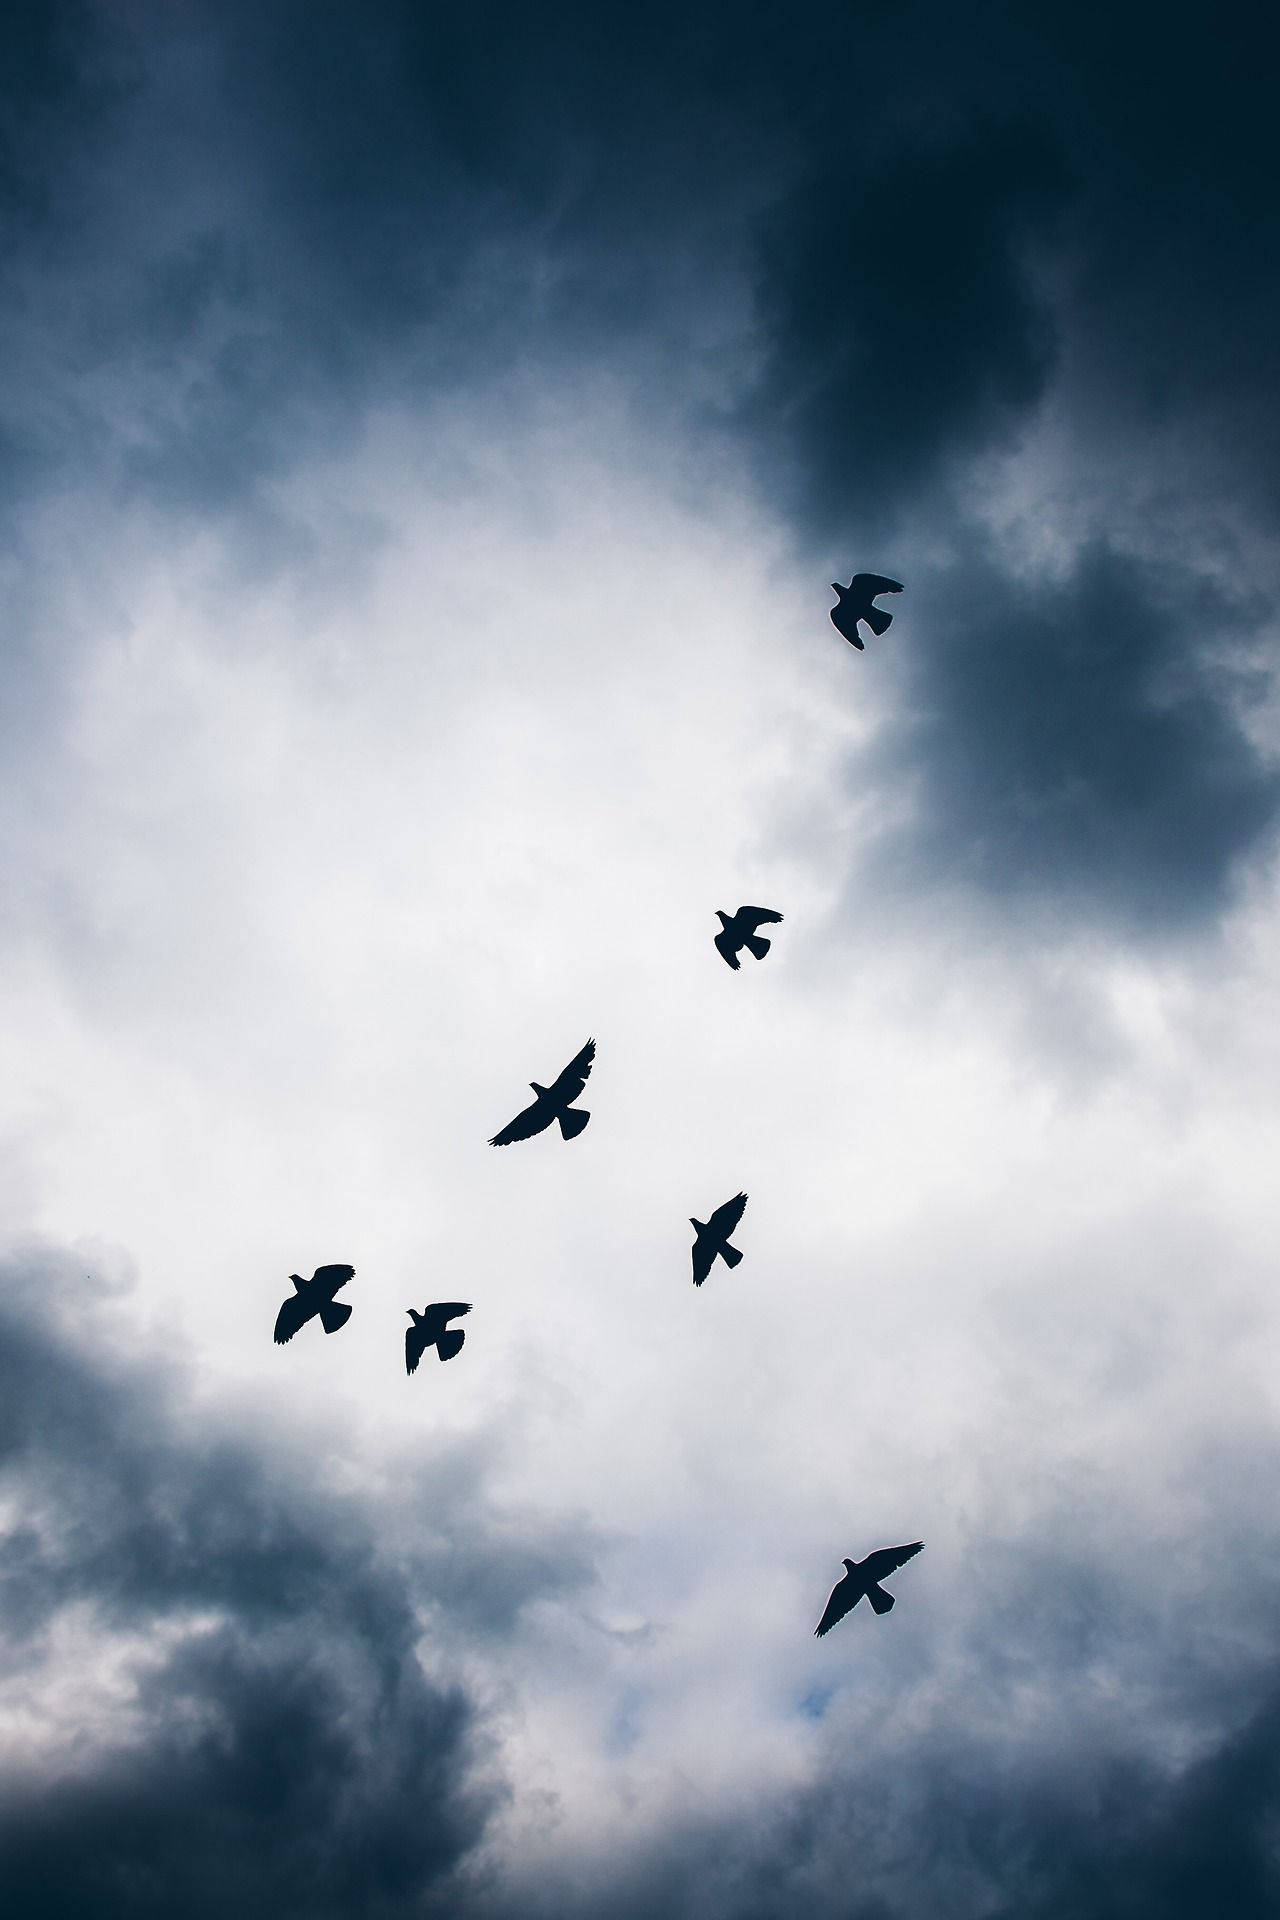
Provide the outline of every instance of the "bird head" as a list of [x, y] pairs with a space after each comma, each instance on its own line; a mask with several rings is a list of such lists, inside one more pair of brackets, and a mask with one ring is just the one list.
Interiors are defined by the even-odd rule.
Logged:
[[728, 916], [721, 910], [717, 910], [717, 916], [723, 926], [727, 928], [730, 922], [730, 916]]
[[847, 588], [839, 583], [832, 582], [832, 590], [842, 598], [851, 589]]
[[536, 1082], [529, 1083], [532, 1090], [540, 1097], [545, 1096], [548, 1089]]
[[850, 1574], [855, 1571], [855, 1563], [850, 1559], [844, 1558], [842, 1563]]
[[690, 1217], [690, 1223], [694, 1226], [696, 1231], [700, 1233], [704, 1230], [705, 1223], [699, 1222], [696, 1218]]
[[419, 1323], [424, 1317], [415, 1310], [409, 1308], [407, 1311], [409, 1316], [415, 1323]]

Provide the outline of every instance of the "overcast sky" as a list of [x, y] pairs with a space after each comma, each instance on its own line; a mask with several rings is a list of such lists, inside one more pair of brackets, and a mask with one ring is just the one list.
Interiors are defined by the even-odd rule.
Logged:
[[[53, 0], [0, 18], [0, 1201], [0, 1906], [35, 1917], [634, 1920], [1262, 1920], [1280, 1905], [1280, 1311], [1276, 1308], [1280, 722], [1276, 677], [1280, 334], [1273, 63], [1232, 17], [1138, 6], [441, 7], [300, 0]], [[494, 1152], [486, 1141], [593, 1036], [589, 1129]], [[891, 1614], [812, 1631], [845, 1557], [919, 1538]], [[855, 655], [829, 623], [830, 582], [863, 568], [905, 581], [891, 631]], [[349, 1325], [272, 1344], [289, 1273], [349, 1261]], [[743, 1188], [742, 1265], [690, 1285], [690, 1224]], [[404, 1375], [406, 1308], [471, 1300], [462, 1353]], [[723, 967], [714, 916], [751, 900], [785, 914], [765, 963]]]

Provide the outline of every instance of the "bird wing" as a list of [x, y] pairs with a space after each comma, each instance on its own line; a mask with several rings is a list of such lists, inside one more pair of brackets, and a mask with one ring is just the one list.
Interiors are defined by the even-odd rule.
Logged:
[[583, 1091], [594, 1061], [596, 1047], [593, 1037], [561, 1073], [549, 1091], [561, 1102], [571, 1101]]
[[870, 597], [888, 593], [895, 593], [903, 591], [903, 584], [884, 576], [868, 573], [854, 575], [850, 588], [862, 587]]
[[415, 1322], [406, 1330], [405, 1347], [406, 1373], [411, 1375], [415, 1372], [424, 1351], [434, 1342], [423, 1324]]
[[355, 1270], [353, 1266], [337, 1264], [323, 1266], [316, 1269], [312, 1277], [312, 1286], [331, 1299], [338, 1290], [353, 1278]]
[[703, 1234], [696, 1237], [692, 1250], [693, 1282], [695, 1286], [701, 1286], [710, 1272], [716, 1256], [716, 1250], [710, 1234]]
[[822, 1616], [815, 1630], [816, 1637], [822, 1637], [851, 1610], [862, 1596], [864, 1589], [849, 1573], [831, 1591]]
[[731, 1234], [741, 1219], [748, 1199], [747, 1193], [739, 1193], [735, 1198], [725, 1203], [711, 1214], [708, 1224], [720, 1238], [725, 1239]]
[[879, 1550], [867, 1556], [860, 1564], [860, 1570], [871, 1581], [879, 1581], [914, 1557], [923, 1547], [924, 1542], [916, 1542], [911, 1544]]
[[286, 1298], [280, 1309], [275, 1323], [274, 1336], [276, 1344], [283, 1344], [289, 1341], [296, 1333], [318, 1310], [314, 1300], [308, 1293], [298, 1292]]
[[740, 964], [736, 956], [737, 948], [728, 929], [724, 929], [714, 937], [714, 945], [731, 968], [739, 970]]
[[450, 1319], [470, 1313], [472, 1303], [440, 1302], [429, 1305], [424, 1312], [423, 1321], [429, 1332], [429, 1338], [434, 1341], [445, 1327]]
[[495, 1136], [488, 1142], [492, 1146], [502, 1146], [533, 1137], [550, 1125], [554, 1117], [554, 1109], [551, 1102], [540, 1096], [523, 1110]]
[[858, 650], [865, 650], [863, 641], [859, 634], [856, 616], [846, 613], [843, 601], [828, 610], [832, 623], [845, 639]]
[[762, 924], [779, 923], [783, 920], [783, 915], [775, 911], [747, 905], [739, 908], [736, 919], [747, 931], [753, 931]]

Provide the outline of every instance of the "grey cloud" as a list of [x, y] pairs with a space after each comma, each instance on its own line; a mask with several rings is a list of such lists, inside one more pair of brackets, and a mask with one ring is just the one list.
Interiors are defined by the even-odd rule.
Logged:
[[458, 1785], [467, 1767], [471, 1712], [461, 1694], [443, 1693], [415, 1674], [407, 1635], [372, 1656], [340, 1605], [333, 1620], [317, 1605], [280, 1633], [228, 1628], [186, 1639], [138, 1689], [145, 1741], [117, 1754], [98, 1755], [94, 1770], [10, 1788], [0, 1820], [0, 1887], [11, 1910], [32, 1914], [196, 1914], [392, 1914], [441, 1910], [435, 1898], [480, 1837], [488, 1808], [483, 1797]]
[[87, 1609], [95, 1632], [141, 1635], [157, 1652], [134, 1662], [131, 1735], [91, 1737], [47, 1778], [37, 1766], [7, 1780], [0, 1815], [0, 1899], [20, 1913], [391, 1914], [431, 1911], [476, 1847], [503, 1790], [486, 1766], [483, 1723], [464, 1688], [427, 1676], [416, 1651], [432, 1620], [450, 1616], [496, 1634], [511, 1632], [521, 1605], [585, 1581], [590, 1569], [581, 1539], [509, 1529], [488, 1557], [474, 1476], [462, 1463], [460, 1496], [441, 1462], [421, 1477], [434, 1498], [430, 1547], [411, 1553], [378, 1544], [379, 1515], [325, 1493], [321, 1473], [263, 1457], [263, 1440], [184, 1419], [154, 1365], [120, 1358], [93, 1283], [61, 1256], [44, 1252], [7, 1263], [0, 1309], [0, 1486], [13, 1513], [0, 1564], [6, 1666], [36, 1677], [45, 1669], [50, 1627]]
[[60, 6], [18, 5], [6, 9], [0, 24], [0, 212], [13, 231], [58, 218], [59, 202], [53, 186], [54, 160], [62, 143], [99, 113], [111, 88], [104, 75], [93, 72], [94, 58], [102, 48], [92, 9], [78, 0], [64, 0]]
[[[743, 449], [805, 546], [863, 565], [866, 545], [953, 539], [962, 558], [948, 586], [973, 582], [998, 610], [982, 621], [958, 604], [946, 616], [969, 647], [965, 664], [900, 626], [894, 645], [917, 647], [915, 763], [925, 809], [917, 852], [981, 894], [1035, 887], [1058, 862], [1074, 913], [1106, 918], [1131, 894], [1130, 929], [1183, 926], [1221, 909], [1239, 858], [1264, 840], [1277, 795], [1211, 682], [1186, 680], [1190, 626], [1173, 593], [1126, 581], [1089, 559], [1066, 590], [1029, 594], [956, 507], [977, 458], [1014, 445], [1051, 398], [1076, 433], [1064, 482], [1098, 541], [1164, 488], [1172, 573], [1213, 563], [1228, 501], [1270, 527], [1279, 313], [1259, 63], [1145, 8], [1091, 25], [1056, 9], [1035, 17], [810, 7], [794, 20], [662, 7], [609, 25], [577, 6], [546, 18], [501, 5], [454, 15], [391, 3], [366, 15], [330, 6], [63, 13], [26, 39], [6, 119], [12, 241], [0, 432], [9, 509], [58, 487], [217, 524], [247, 570], [315, 563], [315, 536], [286, 526], [271, 483], [310, 456], [354, 441], [366, 412], [526, 369], [566, 390], [593, 366], [614, 369], [673, 430]], [[1143, 450], [1148, 432], [1179, 444], [1176, 467]], [[1173, 674], [1185, 682], [1161, 712], [1150, 684]], [[1243, 629], [1223, 594], [1203, 617]], [[925, 605], [909, 556], [893, 562]], [[1072, 621], [1097, 619], [1096, 633], [1068, 641]]]
[[997, 900], [1038, 899], [1065, 916], [1102, 914], [1127, 930], [1172, 931], [1227, 906], [1241, 862], [1269, 843], [1280, 793], [1280, 777], [1240, 724], [1262, 677], [1239, 664], [1269, 612], [1265, 604], [1176, 562], [1154, 567], [1099, 540], [1083, 551], [1064, 577], [1015, 579], [977, 546], [944, 571], [915, 580], [912, 630], [893, 662], [902, 705], [891, 739], [854, 767], [853, 778], [883, 778], [910, 791], [915, 811], [909, 826], [888, 828], [870, 857], [887, 886], [970, 886]]
[[[1280, 1899], [1280, 1647], [1275, 1634], [1275, 1533], [1240, 1501], [1212, 1497], [1213, 1471], [1189, 1468], [1212, 1532], [1159, 1552], [1138, 1504], [1109, 1511], [1095, 1499], [1046, 1507], [1002, 1543], [995, 1514], [968, 1531], [969, 1577], [952, 1588], [928, 1632], [932, 1653], [914, 1645], [889, 1676], [877, 1661], [832, 1655], [833, 1697], [823, 1703], [824, 1739], [806, 1784], [735, 1805], [730, 1813], [672, 1820], [656, 1842], [592, 1866], [578, 1892], [560, 1881], [523, 1888], [522, 1912], [619, 1915], [619, 1920], [782, 1920], [801, 1911], [822, 1920], [1018, 1920], [1181, 1920], [1221, 1911], [1263, 1920]], [[1274, 1469], [1274, 1443], [1236, 1433], [1231, 1449], [1244, 1486]]]
[[892, 526], [908, 503], [933, 486], [942, 470], [1010, 432], [1044, 392], [1055, 358], [1053, 318], [1034, 287], [1027, 258], [1032, 238], [1048, 236], [1066, 193], [1063, 166], [1042, 128], [1025, 125], [970, 128], [949, 142], [926, 130], [885, 156], [856, 146], [825, 160], [774, 213], [763, 241], [760, 298], [767, 345], [765, 369], [750, 411], [762, 427], [773, 421], [782, 433], [764, 435], [776, 458], [793, 448], [797, 505], [804, 523], [822, 537]]
[[1273, 1838], [1280, 1807], [1280, 1716], [1274, 1697], [1190, 1767], [1167, 1769], [1122, 1748], [1034, 1755], [958, 1739], [927, 1756], [899, 1750], [885, 1759], [884, 1772], [900, 1779], [837, 1775], [834, 1783], [783, 1808], [722, 1909], [746, 1920], [773, 1920], [796, 1910], [877, 1920], [918, 1920], [940, 1911], [995, 1920], [1182, 1920], [1220, 1910], [1262, 1920], [1280, 1899], [1280, 1869]]
[[1253, 1714], [1187, 1766], [1160, 1765], [1117, 1738], [1037, 1751], [1016, 1737], [973, 1739], [953, 1728], [928, 1739], [877, 1737], [875, 1766], [858, 1767], [833, 1751], [825, 1782], [744, 1810], [742, 1819], [678, 1828], [647, 1856], [610, 1864], [584, 1896], [560, 1886], [525, 1889], [521, 1910], [538, 1914], [615, 1914], [622, 1920], [785, 1920], [800, 1911], [822, 1920], [928, 1920], [942, 1911], [964, 1920], [1188, 1920], [1219, 1912], [1266, 1920], [1280, 1898], [1280, 1867], [1274, 1838], [1280, 1811], [1280, 1717], [1273, 1670], [1257, 1678], [1269, 1690]]
[[[1254, 420], [1273, 422], [1275, 275], [1259, 271], [1267, 220], [1261, 82], [1248, 59], [1143, 8], [1091, 27], [1053, 8], [1027, 23], [1002, 10], [803, 8], [798, 16], [657, 7], [607, 24], [586, 6], [535, 17], [508, 4], [444, 13], [390, 1], [363, 14], [331, 5], [137, 10], [57, 10], [25, 57], [43, 111], [18, 113], [9, 144], [40, 189], [41, 219], [15, 230], [27, 274], [20, 325], [53, 332], [61, 351], [37, 370], [74, 381], [80, 409], [17, 407], [23, 429], [46, 443], [113, 437], [119, 425], [87, 386], [109, 366], [129, 383], [128, 476], [157, 499], [220, 511], [309, 450], [352, 431], [371, 392], [410, 397], [496, 369], [621, 364], [655, 404], [689, 408], [709, 310], [743, 308], [715, 331], [717, 351], [734, 363], [750, 331], [742, 293], [755, 289], [762, 379], [737, 413], [807, 530], [823, 533], [913, 508], [969, 453], [1011, 435], [1041, 399], [1064, 333], [1102, 379], [1127, 358], [1141, 388], [1176, 409], [1255, 398]], [[1032, 276], [1030, 253], [1071, 263], [1069, 272]]]
[[[17, 137], [31, 172], [49, 180], [41, 213], [14, 231], [4, 407], [45, 477], [140, 496], [174, 513], [216, 515], [263, 509], [267, 483], [311, 454], [348, 443], [372, 400], [404, 405], [486, 374], [539, 364], [566, 377], [591, 359], [651, 356], [650, 336], [681, 334], [665, 370], [687, 346], [690, 313], [673, 329], [669, 311], [689, 285], [692, 251], [670, 219], [692, 165], [717, 203], [750, 145], [745, 127], [722, 154], [702, 121], [734, 122], [697, 91], [707, 59], [685, 72], [677, 13], [612, 26], [606, 37], [588, 8], [548, 20], [503, 7], [463, 17], [391, 3], [362, 16], [340, 7], [140, 9], [130, 22], [98, 12], [95, 33], [50, 76], [55, 121], [26, 116]], [[84, 126], [74, 102], [102, 73], [121, 76]], [[715, 251], [714, 219], [694, 220], [699, 246]], [[59, 43], [77, 46], [70, 12]]]
[[912, 514], [937, 481], [965, 482], [955, 458], [1006, 440], [1031, 419], [1053, 375], [1094, 438], [1176, 423], [1217, 458], [1209, 476], [1187, 469], [1177, 483], [1209, 503], [1228, 480], [1233, 449], [1237, 485], [1264, 506], [1273, 496], [1279, 302], [1268, 64], [1259, 34], [1204, 35], [1191, 12], [1138, 6], [1102, 16], [1055, 6], [1021, 18], [994, 6], [953, 13], [921, 5], [839, 23], [812, 15], [823, 57], [795, 111], [797, 183], [759, 230], [767, 378], [752, 424], [774, 423], [794, 442], [805, 528], [825, 540], [834, 528]]
[[[895, 757], [918, 806], [913, 832], [887, 836], [883, 872], [891, 884], [939, 878], [986, 901], [1038, 894], [1067, 916], [1162, 935], [1209, 923], [1232, 898], [1241, 861], [1272, 842], [1278, 786], [1238, 716], [1267, 696], [1270, 674], [1232, 670], [1241, 653], [1264, 659], [1275, 584], [1274, 499], [1280, 306], [1265, 58], [1247, 34], [1206, 36], [1180, 14], [1137, 7], [1105, 18], [1052, 8], [1020, 23], [998, 8], [953, 15], [920, 7], [850, 28], [844, 114], [814, 105], [800, 138], [800, 179], [767, 220], [758, 221], [762, 378], [744, 414], [805, 545], [836, 567], [878, 566], [908, 581], [920, 619], [900, 623], [891, 645], [903, 655]], [[980, 459], [1017, 448], [1050, 400], [1060, 427], [1053, 487], [1092, 543], [1064, 585], [1025, 586], [960, 504]], [[943, 537], [959, 556], [947, 574], [926, 578], [910, 554]], [[1109, 549], [1121, 528], [1152, 564], [1137, 568]], [[1232, 587], [1208, 584], [1235, 565]]]

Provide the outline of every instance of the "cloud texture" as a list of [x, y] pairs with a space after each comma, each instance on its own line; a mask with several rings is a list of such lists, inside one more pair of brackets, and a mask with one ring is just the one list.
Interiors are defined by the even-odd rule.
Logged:
[[[1256, 35], [1164, 9], [662, 6], [633, 10], [74, 3], [0, 21], [0, 849], [0, 1205], [0, 1903], [27, 1914], [684, 1915], [704, 1920], [1140, 1919], [1277, 1905], [1274, 1186], [1277, 1047], [1276, 341], [1280, 336], [1270, 64]], [[583, 1138], [491, 1153], [486, 1139], [592, 1032], [600, 1044]], [[811, 1634], [842, 1555], [923, 1536], [892, 1616]], [[274, 1350], [269, 1331], [291, 1269], [352, 1260], [351, 1324]], [[855, 657], [829, 626], [827, 581], [865, 567], [906, 582], [891, 631]], [[746, 1190], [742, 1268], [692, 1290], [685, 1221]], [[463, 1355], [404, 1379], [405, 1307], [474, 1298]], [[716, 913], [750, 900], [784, 912], [768, 962], [731, 977], [711, 947]]]

